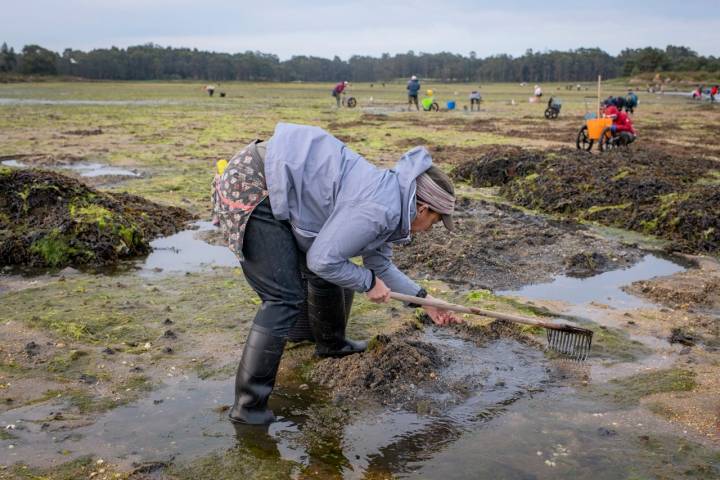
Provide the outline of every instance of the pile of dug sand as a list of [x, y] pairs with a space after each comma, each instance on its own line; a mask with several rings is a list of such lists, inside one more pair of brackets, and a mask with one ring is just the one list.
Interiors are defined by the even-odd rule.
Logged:
[[149, 243], [154, 237], [172, 234], [180, 230], [193, 216], [182, 208], [163, 206], [134, 195], [100, 192], [73, 178], [49, 171], [0, 169], [0, 266], [60, 267], [71, 266], [100, 266], [116, 264], [120, 260], [146, 254], [150, 251]]
[[367, 398], [376, 400], [383, 404], [405, 403], [413, 400], [416, 386], [437, 378], [439, 369], [449, 361], [433, 345], [421, 341], [418, 329], [408, 326], [390, 335], [379, 335], [370, 342], [367, 352], [338, 359], [325, 359], [316, 364], [310, 374], [310, 380], [330, 389], [336, 397], [348, 398], [353, 400]]
[[[445, 405], [462, 400], [474, 388], [480, 388], [484, 378], [464, 378], [460, 381], [443, 376], [443, 370], [458, 360], [450, 353], [422, 339], [426, 327], [416, 323], [411, 323], [390, 335], [379, 335], [372, 340], [366, 352], [337, 359], [331, 358], [322, 360], [314, 365], [308, 379], [329, 389], [334, 398], [353, 403], [374, 403], [394, 407], [401, 407], [411, 410], [419, 410], [418, 405], [431, 405], [436, 402]], [[513, 339], [536, 348], [541, 348], [537, 342], [524, 334], [514, 325], [499, 320], [481, 328], [462, 324], [445, 328], [458, 338], [481, 346], [497, 339]]]

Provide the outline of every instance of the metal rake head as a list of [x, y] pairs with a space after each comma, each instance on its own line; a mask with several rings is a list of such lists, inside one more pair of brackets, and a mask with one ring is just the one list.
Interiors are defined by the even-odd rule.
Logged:
[[590, 351], [593, 334], [591, 330], [586, 329], [569, 325], [560, 325], [556, 328], [546, 328], [547, 334], [548, 348], [570, 359], [580, 362], [585, 361]]

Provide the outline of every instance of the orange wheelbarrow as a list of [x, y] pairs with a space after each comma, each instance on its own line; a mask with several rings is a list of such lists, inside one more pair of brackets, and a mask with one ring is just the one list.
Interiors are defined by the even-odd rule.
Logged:
[[613, 135], [611, 131], [612, 122], [612, 118], [590, 118], [586, 120], [586, 124], [582, 127], [578, 133], [576, 143], [577, 148], [589, 152], [597, 141], [601, 151], [605, 149], [603, 147]]

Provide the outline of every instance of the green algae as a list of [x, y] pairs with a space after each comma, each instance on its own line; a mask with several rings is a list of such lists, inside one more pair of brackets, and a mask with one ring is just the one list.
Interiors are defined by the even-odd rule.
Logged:
[[633, 362], [648, 355], [652, 352], [650, 348], [639, 342], [630, 338], [630, 337], [625, 331], [617, 329], [591, 325], [583, 325], [584, 327], [589, 328], [594, 331], [591, 355], [594, 357], [598, 357], [610, 363], [621, 362]]
[[693, 371], [681, 368], [670, 368], [672, 369], [657, 370], [612, 380], [606, 384], [600, 385], [593, 388], [601, 396], [623, 406], [629, 406], [636, 405], [644, 398], [657, 393], [678, 392], [692, 391], [696, 386], [695, 375]]
[[30, 252], [39, 255], [49, 267], [53, 267], [62, 266], [68, 264], [73, 258], [82, 257], [84, 261], [88, 261], [94, 257], [93, 252], [72, 246], [72, 237], [68, 235], [61, 233], [59, 229], [55, 228], [46, 235], [32, 243], [30, 247]]
[[50, 469], [45, 469], [35, 468], [24, 463], [19, 463], [12, 466], [10, 471], [17, 480], [76, 480], [79, 478], [87, 478], [92, 471], [95, 465], [95, 461], [93, 455], [86, 455], [74, 460], [54, 466]]
[[92, 392], [85, 390], [71, 390], [63, 393], [61, 397], [68, 400], [71, 407], [77, 410], [79, 414], [97, 413], [101, 413], [129, 403], [139, 398], [148, 392], [153, 390], [153, 383], [150, 378], [144, 375], [137, 375], [131, 377], [115, 386], [114, 389], [117, 392], [111, 396], [98, 396]]

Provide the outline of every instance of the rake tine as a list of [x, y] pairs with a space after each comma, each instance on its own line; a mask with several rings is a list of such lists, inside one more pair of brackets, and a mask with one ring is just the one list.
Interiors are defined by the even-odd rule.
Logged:
[[562, 353], [569, 355], [571, 354], [571, 349], [570, 351], [569, 345], [571, 337], [571, 335], [566, 332], [562, 332], [561, 334], [562, 338]]
[[548, 347], [553, 350], [557, 350], [557, 333], [556, 331], [551, 329], [547, 329], [546, 331], [548, 342]]
[[579, 361], [583, 361], [586, 359], [587, 355], [586, 343], [586, 339], [584, 335], [578, 335], [578, 345], [577, 349]]
[[586, 359], [589, 352], [591, 343], [591, 338], [593, 338], [589, 335], [583, 335], [579, 337], [581, 342], [580, 351], [582, 361]]
[[582, 355], [582, 337], [579, 335], [574, 335], [573, 338], [573, 345], [572, 347], [574, 352], [576, 356], [578, 355]]
[[572, 339], [572, 335], [568, 334], [565, 334], [566, 339], [565, 340], [564, 350], [565, 348], [565, 354], [573, 358], [574, 358], [574, 352], [571, 346]]
[[575, 361], [584, 361], [587, 357], [590, 341], [590, 336], [585, 332], [568, 331], [565, 329], [553, 329], [547, 328], [548, 347], [560, 354], [566, 356]]
[[555, 329], [547, 328], [548, 347], [551, 349], [573, 360], [580, 362], [586, 360], [591, 346], [592, 332], [570, 326], [563, 326], [563, 328]]
[[555, 348], [557, 352], [563, 354], [565, 353], [563, 349], [564, 336], [563, 335], [561, 331], [556, 331], [556, 337]]
[[575, 352], [573, 348], [573, 345], [574, 335], [570, 333], [566, 333], [566, 344], [565, 346], [567, 354], [573, 357], [575, 356]]
[[578, 334], [577, 339], [578, 344], [577, 347], [577, 352], [578, 360], [581, 361], [585, 360], [586, 356], [586, 350], [584, 346], [584, 337]]

